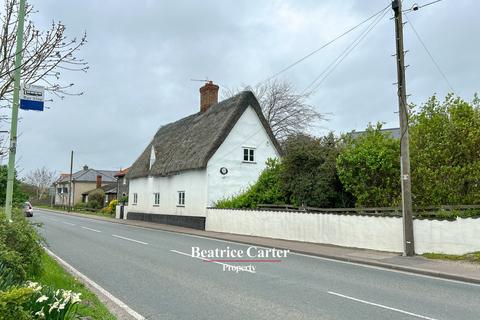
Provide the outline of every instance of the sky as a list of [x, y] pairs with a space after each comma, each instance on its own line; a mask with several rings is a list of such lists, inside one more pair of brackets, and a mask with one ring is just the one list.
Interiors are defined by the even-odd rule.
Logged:
[[[84, 164], [97, 169], [116, 170], [130, 166], [144, 149], [160, 126], [197, 112], [199, 108], [199, 87], [203, 84], [190, 79], [209, 79], [220, 85], [220, 97], [223, 90], [261, 82], [388, 5], [390, 0], [322, 0], [268, 0], [260, 1], [216, 0], [189, 1], [115, 0], [93, 1], [30, 0], [37, 12], [30, 17], [40, 29], [46, 29], [52, 21], [60, 21], [66, 25], [66, 35], [73, 39], [87, 32], [88, 42], [76, 56], [86, 59], [90, 67], [87, 73], [79, 72], [62, 73], [62, 82], [75, 84], [76, 90], [84, 92], [83, 96], [73, 96], [47, 103], [48, 108], [44, 112], [20, 111], [17, 165], [20, 177], [26, 175], [30, 170], [44, 166], [59, 173], [69, 171], [70, 151], [74, 150], [74, 171], [80, 170]], [[419, 105], [434, 93], [443, 98], [450, 91], [468, 100], [479, 90], [480, 67], [478, 62], [480, 21], [477, 16], [480, 3], [474, 0], [444, 0], [408, 13], [409, 22], [404, 26], [409, 101]], [[331, 131], [338, 133], [364, 129], [370, 123], [383, 122], [385, 128], [398, 126], [396, 86], [395, 44], [393, 12], [391, 9], [322, 83], [308, 101], [318, 111], [327, 115], [327, 120], [311, 128], [310, 133], [319, 136]], [[280, 75], [277, 79], [291, 82], [300, 93], [360, 35], [365, 25], [337, 41]], [[440, 73], [410, 26], [414, 27], [446, 78]], [[411, 8], [415, 1], [403, 0], [404, 9]], [[432, 1], [417, 0], [419, 6]]]

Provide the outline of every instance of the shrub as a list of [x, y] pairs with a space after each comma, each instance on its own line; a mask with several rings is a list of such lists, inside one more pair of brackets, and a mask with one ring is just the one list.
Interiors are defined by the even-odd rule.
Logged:
[[118, 205], [118, 200], [114, 199], [115, 200], [111, 200], [108, 206], [102, 209], [101, 212], [107, 214], [111, 216], [115, 214], [117, 203]]
[[266, 164], [267, 166], [265, 170], [260, 175], [256, 183], [252, 185], [243, 193], [230, 198], [220, 200], [214, 204], [216, 208], [256, 208], [258, 204], [285, 204], [286, 197], [283, 191], [282, 183], [280, 178], [280, 174], [282, 166], [278, 160], [269, 159]]
[[324, 137], [318, 138], [302, 134], [291, 136], [285, 141], [285, 155], [282, 160], [283, 169], [281, 175], [284, 192], [288, 195], [290, 204], [324, 208], [337, 207], [347, 207], [353, 205], [353, 200], [351, 195], [344, 190], [337, 174], [336, 163], [337, 157], [340, 151], [340, 144], [337, 138], [331, 133]]
[[123, 204], [125, 204], [123, 205], [128, 204], [128, 196], [124, 196], [119, 199], [119, 203]]
[[[28, 200], [28, 195], [22, 191], [20, 181], [15, 178], [14, 182], [13, 187], [13, 206], [18, 207], [24, 202]], [[7, 180], [8, 170], [6, 165], [2, 165], [0, 168], [0, 206], [5, 206]], [[15, 177], [17, 177], [17, 175], [15, 172]]]
[[80, 203], [75, 204], [73, 208], [74, 208], [75, 211], [82, 211], [86, 209], [87, 207], [87, 203], [83, 202], [78, 202]]
[[101, 189], [98, 189], [94, 190], [88, 194], [88, 201], [87, 205], [89, 208], [96, 209], [101, 209], [103, 206], [105, 195], [104, 191]]
[[355, 198], [356, 206], [363, 206], [384, 207], [397, 206], [400, 202], [400, 146], [398, 140], [381, 131], [381, 124], [378, 124], [374, 127], [370, 124], [365, 133], [357, 138], [345, 137], [345, 147], [340, 153], [337, 159], [337, 169], [340, 180], [346, 190], [352, 193]]
[[412, 125], [411, 135], [412, 189], [414, 199], [414, 204], [424, 206], [439, 205], [480, 204], [480, 101], [476, 95], [471, 103], [449, 94], [444, 101], [440, 101], [434, 96], [416, 110], [410, 120]]
[[32, 314], [24, 306], [31, 298], [33, 294], [33, 290], [29, 288], [19, 287], [12, 287], [5, 291], [0, 291], [0, 314], [2, 315], [2, 319], [7, 320], [25, 320], [32, 319]]
[[40, 243], [41, 239], [34, 228], [26, 219], [20, 210], [14, 210], [13, 219], [12, 223], [8, 222], [3, 212], [0, 212], [0, 261], [4, 263], [6, 267], [14, 272], [16, 280], [23, 281], [29, 276], [39, 275], [42, 271], [41, 264], [41, 256], [43, 252]]

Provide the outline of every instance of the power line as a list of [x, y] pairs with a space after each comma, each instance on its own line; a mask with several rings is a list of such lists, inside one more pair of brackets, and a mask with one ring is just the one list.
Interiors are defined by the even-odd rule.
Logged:
[[358, 24], [354, 26], [349, 29], [328, 42], [321, 46], [321, 47], [314, 50], [301, 58], [274, 74], [263, 81], [261, 82], [267, 82], [272, 79], [276, 77], [286, 71], [310, 57], [323, 49], [333, 43], [359, 27], [377, 16], [390, 7], [390, 3], [389, 5], [375, 13]]
[[443, 0], [436, 0], [425, 4], [421, 5], [416, 4], [416, 3], [409, 9], [403, 10], [403, 13], [406, 13], [412, 11], [416, 11], [420, 9], [421, 8], [437, 3]]
[[407, 14], [405, 12], [405, 16], [408, 23], [411, 28], [419, 41], [428, 55], [430, 59], [435, 66], [436, 68], [443, 78], [452, 92], [456, 92], [455, 91], [452, 86], [446, 75], [442, 70], [441, 68], [427, 47], [425, 43], [422, 39], [419, 34], [416, 30], [412, 23], [409, 19]]
[[313, 86], [313, 89], [310, 90], [310, 94], [316, 91], [318, 88], [335, 69], [361, 42], [370, 32], [382, 19], [388, 11], [388, 7], [384, 9], [383, 14], [379, 15], [347, 48], [320, 73], [303, 91], [304, 93]]

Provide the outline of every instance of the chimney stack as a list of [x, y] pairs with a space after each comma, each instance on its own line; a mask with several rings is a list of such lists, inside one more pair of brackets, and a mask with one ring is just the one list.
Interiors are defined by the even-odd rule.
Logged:
[[86, 165], [84, 165], [83, 168], [84, 171], [88, 170], [90, 168]]
[[213, 83], [213, 81], [207, 81], [204, 86], [200, 88], [200, 111], [203, 112], [207, 111], [209, 107], [213, 105], [214, 104], [218, 103], [218, 94], [219, 86]]
[[102, 183], [102, 177], [101, 175], [97, 175], [96, 178], [96, 188], [100, 188]]

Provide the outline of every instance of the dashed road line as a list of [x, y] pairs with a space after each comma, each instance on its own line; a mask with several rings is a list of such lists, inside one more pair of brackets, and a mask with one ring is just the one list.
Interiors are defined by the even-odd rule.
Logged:
[[94, 229], [82, 226], [80, 226], [81, 228], [95, 232], [99, 233], [102, 231]]
[[417, 314], [399, 309], [390, 307], [376, 303], [371, 302], [359, 299], [331, 291], [328, 291], [329, 294], [333, 295], [347, 299], [366, 304], [393, 311], [412, 316], [423, 319], [432, 320], [437, 320], [437, 319]]
[[119, 238], [125, 240], [134, 242], [146, 245], [148, 245], [148, 243], [142, 241], [129, 238], [113, 234], [111, 235], [114, 237]]
[[71, 226], [75, 226], [75, 224], [63, 221], [61, 222], [63, 223]]

